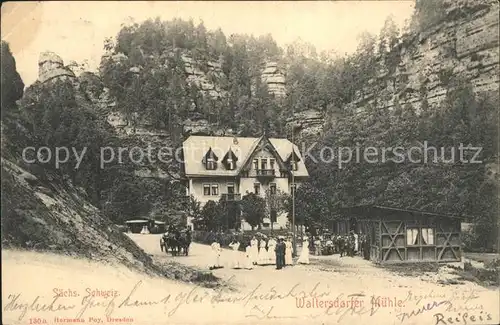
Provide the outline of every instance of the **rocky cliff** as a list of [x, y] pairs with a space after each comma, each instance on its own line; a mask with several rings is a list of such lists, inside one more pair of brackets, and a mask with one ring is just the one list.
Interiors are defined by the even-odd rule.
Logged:
[[402, 106], [410, 104], [418, 110], [425, 98], [430, 107], [436, 106], [444, 99], [452, 78], [459, 76], [471, 82], [476, 92], [499, 91], [499, 2], [490, 0], [472, 1], [466, 1], [446, 2], [442, 19], [432, 26], [418, 33], [403, 38], [400, 46], [396, 48], [399, 64], [393, 69], [385, 64], [379, 62], [380, 69], [376, 77], [372, 79], [360, 90], [356, 94], [356, 98], [349, 106], [356, 109], [361, 109], [369, 104], [379, 107], [384, 107], [392, 109], [397, 102]]
[[44, 52], [40, 54], [38, 63], [39, 67], [39, 76], [38, 80], [43, 83], [58, 79], [74, 79], [75, 75], [73, 71], [69, 68], [65, 66], [63, 60], [56, 54], [52, 52]]

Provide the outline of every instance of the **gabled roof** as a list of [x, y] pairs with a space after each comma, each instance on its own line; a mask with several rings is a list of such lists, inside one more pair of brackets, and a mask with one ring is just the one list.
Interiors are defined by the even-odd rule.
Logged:
[[[238, 176], [242, 168], [257, 148], [263, 137], [256, 138], [244, 137], [220, 136], [191, 136], [183, 142], [184, 169], [186, 176]], [[292, 173], [296, 176], [309, 176], [308, 172], [301, 156], [299, 148], [286, 139], [276, 138], [270, 138], [268, 139], [283, 162], [286, 160], [293, 150], [301, 158], [298, 164], [298, 170]], [[217, 157], [224, 157], [230, 149], [238, 159], [237, 169], [233, 170], [226, 170], [223, 164], [218, 164], [216, 170], [206, 170], [202, 161], [210, 148]]]
[[230, 147], [229, 150], [225, 155], [222, 160], [222, 162], [224, 162], [228, 160], [229, 159], [231, 159], [236, 162], [238, 161], [238, 158], [234, 153]]
[[293, 159], [293, 160], [297, 162], [301, 160], [299, 156], [295, 151], [294, 149], [289, 155], [286, 160], [286, 162], [288, 162], [292, 161], [292, 157]]
[[248, 170], [251, 162], [255, 154], [261, 150], [268, 150], [277, 158], [277, 162], [281, 170], [287, 170], [282, 157], [280, 155], [270, 140], [264, 136], [261, 136], [253, 145], [249, 155], [248, 154], [244, 161], [241, 165], [241, 170]]
[[206, 153], [202, 160], [202, 163], [206, 163], [206, 161], [210, 158], [214, 160], [214, 161], [218, 161], [218, 157], [217, 156], [213, 151], [211, 147], [210, 147]]

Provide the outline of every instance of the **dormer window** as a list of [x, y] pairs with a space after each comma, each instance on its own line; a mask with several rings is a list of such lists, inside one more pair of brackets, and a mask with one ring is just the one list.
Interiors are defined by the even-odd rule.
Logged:
[[217, 168], [217, 164], [218, 158], [212, 150], [213, 149], [209, 148], [202, 162], [207, 170], [216, 170]]
[[216, 168], [216, 163], [214, 159], [208, 158], [210, 159], [207, 159], [206, 165], [206, 169], [209, 170], [215, 170]]
[[231, 149], [229, 149], [229, 150], [224, 157], [222, 161], [222, 162], [227, 170], [235, 170], [236, 168], [236, 163], [238, 159]]
[[296, 153], [295, 154], [295, 150], [293, 150], [291, 154], [289, 156], [287, 160], [287, 162], [289, 165], [291, 170], [293, 171], [297, 171], [298, 169], [298, 163], [300, 160], [300, 159]]

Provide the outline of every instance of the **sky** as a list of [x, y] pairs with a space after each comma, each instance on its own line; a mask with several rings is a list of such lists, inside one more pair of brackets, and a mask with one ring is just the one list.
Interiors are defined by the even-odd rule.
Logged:
[[226, 35], [235, 33], [259, 35], [271, 34], [281, 47], [300, 39], [314, 45], [318, 52], [332, 50], [340, 54], [351, 53], [357, 48], [358, 35], [365, 31], [378, 35], [388, 15], [392, 15], [396, 23], [402, 27], [412, 14], [414, 1], [393, 0], [389, 1], [309, 1], [305, 2], [279, 1], [256, 2], [236, 1], [171, 2], [139, 1], [96, 1], [68, 2], [64, 1], [44, 2], [9, 2], [2, 5], [1, 38], [9, 43], [17, 64], [17, 68], [26, 86], [37, 80], [38, 70], [38, 59], [40, 52], [49, 51], [57, 53], [67, 64], [73, 60], [79, 63], [87, 62], [90, 70], [96, 70], [103, 52], [104, 38], [116, 36], [122, 24], [133, 21], [139, 23], [149, 18], [159, 17], [165, 21], [178, 17], [186, 20], [191, 18], [196, 22], [203, 21], [207, 29], [221, 28]]

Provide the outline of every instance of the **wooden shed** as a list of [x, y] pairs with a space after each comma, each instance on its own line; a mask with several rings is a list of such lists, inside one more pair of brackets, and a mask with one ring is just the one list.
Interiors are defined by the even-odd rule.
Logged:
[[415, 210], [411, 210], [382, 206], [369, 205], [343, 208], [350, 221], [355, 220], [357, 231], [367, 235], [370, 245], [370, 260], [379, 263], [434, 262], [454, 262], [461, 261], [461, 217]]

